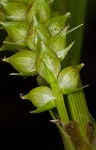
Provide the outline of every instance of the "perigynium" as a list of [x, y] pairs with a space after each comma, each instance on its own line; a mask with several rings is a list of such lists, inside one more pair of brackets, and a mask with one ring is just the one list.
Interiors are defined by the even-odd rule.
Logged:
[[[55, 122], [59, 130], [66, 150], [95, 150], [95, 129], [89, 112], [87, 106], [84, 96], [83, 90], [82, 89], [86, 86], [82, 86], [79, 72], [84, 65], [83, 62], [77, 65], [73, 65], [64, 67], [62, 64], [65, 62], [71, 60], [66, 59], [70, 53], [70, 50], [74, 43], [74, 41], [67, 46], [67, 34], [71, 33], [71, 28], [69, 31], [68, 19], [70, 16], [70, 12], [63, 14], [59, 12], [54, 11], [51, 6], [54, 0], [14, 0], [0, 0], [0, 21], [1, 29], [6, 30], [7, 36], [0, 49], [1, 50], [10, 50], [15, 53], [8, 58], [3, 58], [2, 60], [12, 65], [17, 71], [16, 73], [11, 73], [11, 75], [27, 76], [31, 76], [36, 75], [37, 79], [38, 87], [31, 89], [28, 93], [24, 95], [20, 95], [21, 98], [30, 100], [37, 109], [35, 110], [30, 110], [30, 113], [40, 113], [48, 110], [52, 118], [51, 122]], [[67, 97], [67, 101], [65, 104], [65, 94]]]

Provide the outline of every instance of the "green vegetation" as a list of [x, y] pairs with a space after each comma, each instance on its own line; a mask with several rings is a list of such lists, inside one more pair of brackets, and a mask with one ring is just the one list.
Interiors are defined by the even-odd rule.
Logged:
[[[64, 146], [66, 150], [95, 150], [95, 127], [89, 112], [83, 90], [88, 85], [82, 86], [82, 82], [80, 78], [80, 71], [84, 65], [84, 64], [80, 62], [81, 51], [83, 32], [83, 28], [82, 23], [84, 23], [85, 12], [86, 8], [86, 0], [79, 1], [73, 0], [66, 1], [60, 0], [58, 4], [58, 0], [14, 0], [16, 1], [8, 0], [1, 0], [0, 3], [1, 7], [0, 14], [0, 21], [1, 29], [6, 30], [7, 34], [4, 42], [0, 49], [1, 51], [5, 50], [12, 51], [14, 54], [7, 58], [3, 58], [2, 61], [6, 62], [13, 66], [16, 70], [16, 72], [10, 75], [22, 76], [27, 77], [37, 75], [37, 80], [38, 86], [30, 90], [29, 93], [20, 95], [21, 99], [26, 99], [31, 101], [36, 108], [35, 110], [30, 110], [30, 113], [39, 113], [49, 111], [52, 118], [51, 122], [55, 123], [57, 127], [60, 132]], [[76, 30], [74, 29], [80, 28], [80, 29]]]

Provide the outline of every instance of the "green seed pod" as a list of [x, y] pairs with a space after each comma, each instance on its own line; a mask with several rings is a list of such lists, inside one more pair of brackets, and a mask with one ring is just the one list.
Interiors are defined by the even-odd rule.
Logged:
[[55, 81], [56, 81], [56, 79], [61, 69], [61, 65], [55, 53], [53, 53], [55, 52], [51, 50], [43, 43], [41, 43], [41, 50], [36, 60], [36, 67], [40, 76], [41, 76], [48, 82], [46, 83], [51, 83]]
[[3, 1], [2, 3], [1, 1], [1, 5], [4, 12], [5, 16], [8, 20], [17, 21], [24, 21], [26, 18], [27, 6], [25, 6], [25, 5], [21, 3], [11, 2], [7, 2]]
[[[9, 2], [17, 2], [22, 3], [28, 5], [29, 5], [37, 0], [13, 0], [15, 1], [11, 0], [0, 0], [0, 1]], [[49, 4], [52, 4], [54, 0], [47, 0], [45, 1]]]
[[38, 34], [35, 28], [33, 26], [32, 30], [30, 29], [27, 36], [27, 46], [32, 50], [38, 51], [39, 47], [40, 39]]
[[11, 40], [10, 39], [8, 35], [5, 39], [5, 41], [3, 41], [3, 45], [0, 47], [0, 51], [9, 50], [15, 52], [19, 51], [15, 48], [17, 47], [11, 44], [10, 43]]
[[56, 99], [53, 94], [50, 88], [45, 86], [40, 86], [42, 87], [37, 87], [33, 89], [27, 94], [23, 96], [21, 96], [22, 99], [26, 99], [30, 100], [35, 107], [37, 107], [37, 110], [35, 111], [33, 111], [33, 113], [37, 113], [38, 111], [38, 113], [43, 112], [47, 110], [49, 110], [55, 107], [54, 100], [55, 99]]
[[33, 21], [33, 17], [34, 15], [37, 19], [38, 17], [38, 19], [41, 23], [45, 23], [51, 16], [51, 9], [49, 5], [47, 4], [45, 0], [38, 0], [34, 2], [31, 6], [29, 10], [28, 17], [28, 21], [31, 22]]
[[63, 94], [67, 94], [77, 91], [79, 87], [80, 83], [80, 79], [79, 72], [84, 65], [82, 62], [80, 65], [75, 66], [71, 66], [63, 69], [60, 73], [58, 77], [58, 81], [60, 89], [62, 90]]
[[51, 37], [47, 43], [47, 44], [50, 48], [51, 49], [57, 54], [59, 50], [60, 51], [66, 48], [66, 37], [67, 27], [65, 27], [64, 30], [58, 33]]
[[15, 1], [11, 0], [0, 0], [0, 2], [4, 2], [2, 1], [7, 2], [15, 2], [22, 3], [27, 5], [29, 2], [33, 2], [35, 0], [13, 0]]
[[72, 42], [69, 46], [64, 49], [59, 51], [56, 53], [58, 58], [59, 58], [59, 59], [61, 63], [71, 48], [73, 46], [74, 42]]
[[20, 2], [26, 5], [27, 6], [33, 2], [35, 0], [14, 0]]
[[29, 24], [26, 22], [0, 22], [0, 24], [4, 27], [8, 34], [10, 39], [11, 39], [14, 44], [14, 41], [17, 45], [26, 46], [26, 41], [27, 33], [29, 28]]
[[19, 52], [13, 55], [8, 58], [4, 58], [3, 61], [10, 63], [19, 73], [11, 73], [11, 75], [15, 75], [26, 76], [31, 76], [37, 74], [37, 72], [35, 64], [36, 59], [37, 55], [38, 54], [34, 51], [24, 50], [26, 51]]
[[69, 11], [68, 13], [65, 14], [61, 16], [55, 17], [53, 17], [47, 21], [45, 25], [46, 25], [46, 26], [50, 31], [52, 35], [52, 36], [60, 32], [62, 28], [64, 28], [66, 24], [66, 22], [68, 18], [70, 15]]
[[39, 74], [36, 79], [37, 80], [38, 86], [47, 86], [48, 88], [49, 84], [43, 79], [45, 78], [42, 78]]
[[4, 16], [3, 11], [0, 7], [0, 21], [6, 21], [5, 14]]
[[[9, 50], [10, 51], [17, 52], [22, 51], [26, 49], [26, 47], [20, 46], [17, 44], [16, 46], [16, 43], [11, 42], [10, 38], [9, 37], [8, 35], [5, 39], [5, 41], [3, 41], [3, 45], [0, 47], [0, 51]], [[28, 49], [28, 48], [27, 47], [27, 49]]]
[[46, 43], [49, 38], [50, 40], [51, 35], [49, 30], [42, 24], [38, 22], [36, 18], [34, 16], [34, 20], [33, 25], [30, 29], [27, 37], [27, 44], [29, 48], [33, 50], [37, 50], [38, 48], [38, 42], [40, 42], [41, 41]]

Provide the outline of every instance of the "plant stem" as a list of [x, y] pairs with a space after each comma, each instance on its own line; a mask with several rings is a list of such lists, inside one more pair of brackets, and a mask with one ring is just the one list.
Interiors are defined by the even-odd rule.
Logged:
[[83, 91], [82, 89], [81, 91], [74, 93], [68, 95], [67, 98], [68, 108], [70, 116], [71, 119], [79, 122], [79, 125], [81, 132], [82, 135], [84, 140], [88, 141], [88, 138], [86, 134], [87, 126], [90, 121], [91, 123], [91, 121], [88, 109], [85, 98]]
[[[71, 120], [74, 120], [79, 122], [79, 125], [83, 139], [86, 141], [88, 141], [88, 138], [86, 133], [87, 131], [87, 127], [88, 123], [91, 123], [91, 120], [90, 115], [86, 101], [85, 94], [84, 96], [84, 91], [83, 89], [77, 92], [72, 93], [72, 94], [67, 95], [67, 100], [68, 110], [70, 117]], [[73, 59], [71, 59], [69, 64], [72, 65], [76, 65], [76, 61], [74, 57]], [[82, 83], [80, 80], [80, 85], [78, 86], [82, 87]]]
[[[62, 139], [62, 141], [64, 145], [64, 149], [69, 150], [76, 150], [71, 140], [70, 141], [71, 138], [70, 137], [66, 132], [63, 126], [63, 129], [59, 123], [56, 123], [56, 125], [58, 129]], [[52, 110], [49, 110], [49, 112], [51, 116], [53, 119], [54, 120], [56, 120], [57, 119], [54, 114]]]
[[66, 108], [64, 101], [64, 98], [62, 93], [60, 89], [59, 90], [59, 86], [57, 82], [57, 81], [54, 82], [50, 84], [50, 85], [54, 94], [55, 95], [57, 99], [56, 98], [55, 103], [58, 113], [58, 114], [61, 120], [67, 123], [68, 121], [69, 123], [69, 119]]

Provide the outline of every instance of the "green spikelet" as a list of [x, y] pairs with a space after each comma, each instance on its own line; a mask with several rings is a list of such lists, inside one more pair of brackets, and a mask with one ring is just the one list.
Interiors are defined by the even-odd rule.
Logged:
[[4, 58], [3, 61], [10, 63], [19, 73], [13, 73], [10, 75], [16, 75], [27, 76], [31, 76], [35, 74], [37, 74], [37, 72], [35, 64], [36, 59], [37, 55], [38, 54], [34, 51], [24, 50], [26, 51], [19, 52], [13, 55], [8, 58]]
[[12, 43], [17, 44], [15, 45], [27, 46], [26, 43], [26, 39], [29, 27], [29, 24], [26, 22], [15, 22], [17, 21], [14, 22], [10, 21], [12, 22], [8, 21], [10, 22], [5, 21], [7, 22], [0, 22], [0, 24], [4, 27], [8, 34], [8, 35], [12, 41]]
[[25, 21], [26, 19], [27, 6], [23, 5], [25, 4], [14, 2], [15, 3], [9, 2], [1, 2], [1, 6], [4, 13], [5, 18], [9, 20], [16, 21]]
[[[12, 75], [17, 75], [27, 77], [35, 75], [37, 76], [37, 82], [39, 87], [32, 89], [29, 93], [24, 95], [20, 95], [22, 99], [29, 99], [36, 108], [37, 109], [29, 112], [32, 113], [40, 113], [45, 111], [49, 111], [53, 119], [52, 122], [56, 123], [62, 137], [64, 144], [66, 150], [94, 150], [95, 137], [94, 130], [86, 104], [84, 97], [82, 94], [82, 88], [87, 86], [82, 86], [79, 73], [84, 64], [82, 63], [78, 65], [74, 66], [67, 66], [64, 68], [63, 62], [69, 59], [68, 55], [70, 50], [74, 43], [74, 41], [67, 45], [67, 35], [77, 28], [81, 26], [81, 25], [69, 30], [68, 29], [69, 26], [67, 22], [70, 16], [70, 12], [61, 15], [59, 12], [52, 10], [52, 3], [56, 1], [52, 0], [0, 0], [0, 28], [6, 31], [7, 37], [6, 35], [5, 40], [1, 46], [0, 51], [9, 50], [15, 52], [11, 56], [7, 58], [7, 56], [1, 60], [13, 66], [16, 71], [15, 73], [9, 73]], [[85, 118], [82, 116], [84, 111]], [[80, 95], [76, 92], [80, 91]], [[77, 98], [80, 97], [81, 99]]]
[[[47, 46], [52, 48], [52, 51], [54, 48], [50, 45], [52, 45], [50, 39], [53, 35], [58, 33], [58, 37], [60, 35], [62, 34], [59, 34], [65, 27], [66, 26], [66, 22], [70, 14], [69, 12], [64, 15], [60, 16], [61, 15], [57, 12], [52, 11], [51, 6], [53, 0], [48, 1], [46, 0], [14, 0], [16, 1], [10, 0], [1, 0], [0, 2], [1, 8], [0, 12], [1, 10], [0, 16], [1, 14], [0, 20], [1, 20], [0, 24], [2, 28], [6, 30], [10, 39], [11, 40], [6, 40], [5, 39], [4, 44], [0, 50], [4, 50], [4, 47], [6, 50], [8, 45], [8, 49], [11, 48], [16, 50], [19, 51], [26, 47], [27, 48], [33, 50], [39, 50], [38, 45], [40, 45], [40, 41], [48, 44], [47, 45]], [[64, 44], [66, 41], [66, 39], [64, 39]], [[61, 47], [66, 48], [66, 44], [65, 47], [61, 46]], [[55, 52], [57, 51], [56, 49]]]
[[51, 16], [51, 9], [48, 3], [44, 0], [38, 0], [34, 1], [34, 3], [32, 3], [29, 9], [28, 16], [28, 21], [31, 22], [32, 22], [34, 15], [40, 22], [45, 23]]

